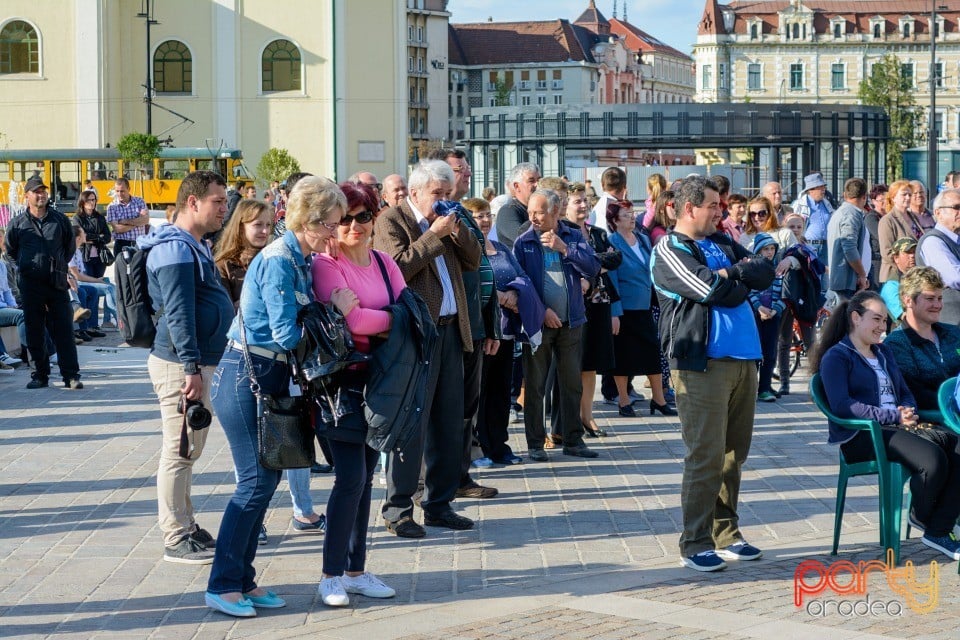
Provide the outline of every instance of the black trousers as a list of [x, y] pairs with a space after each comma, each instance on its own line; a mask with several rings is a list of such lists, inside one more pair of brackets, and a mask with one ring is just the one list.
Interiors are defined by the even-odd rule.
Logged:
[[477, 427], [480, 404], [482, 371], [483, 365], [483, 340], [473, 340], [473, 353], [463, 353], [464, 388], [463, 386], [464, 404], [463, 427], [463, 451], [459, 487], [470, 485], [473, 481], [469, 474], [473, 440]]
[[47, 349], [46, 332], [52, 339], [58, 355], [59, 370], [64, 381], [79, 378], [79, 365], [73, 330], [73, 313], [68, 292], [52, 288], [48, 285], [22, 279], [19, 282], [23, 297], [23, 308], [28, 350], [36, 366], [35, 377], [39, 379], [48, 379], [50, 375], [49, 353]]
[[326, 512], [327, 526], [323, 546], [323, 571], [326, 575], [335, 576], [343, 575], [344, 571], [364, 571], [365, 567], [367, 532], [371, 502], [372, 479], [379, 456], [378, 452], [363, 443], [358, 443], [329, 440], [328, 444], [335, 473], [334, 483], [329, 495]]
[[580, 419], [579, 406], [582, 393], [581, 371], [581, 344], [582, 326], [574, 329], [564, 326], [558, 329], [543, 327], [543, 341], [535, 353], [525, 344], [523, 353], [526, 382], [524, 417], [527, 444], [529, 449], [542, 449], [546, 438], [544, 404], [547, 376], [551, 359], [555, 360], [556, 374], [560, 389], [559, 408], [560, 425], [565, 446], [576, 446], [582, 443], [583, 427]]
[[[895, 427], [883, 427], [882, 434], [889, 461], [903, 464], [911, 473], [910, 484], [914, 516], [926, 527], [925, 534], [941, 537], [950, 533], [960, 514], [960, 456], [957, 452], [957, 437], [953, 434], [946, 434], [946, 445], [942, 447], [920, 436]], [[869, 433], [862, 431], [851, 440], [841, 445], [846, 460], [850, 463], [871, 460], [875, 458]]]
[[481, 389], [477, 425], [478, 440], [485, 456], [492, 459], [501, 459], [513, 452], [507, 443], [509, 438], [508, 431], [511, 403], [511, 384], [513, 369], [513, 360], [514, 340], [501, 340], [497, 354], [483, 356], [482, 371], [483, 384]]
[[449, 511], [459, 484], [463, 443], [464, 402], [463, 397], [463, 348], [457, 322], [437, 327], [439, 335], [433, 351], [427, 384], [426, 407], [420, 438], [411, 438], [405, 450], [400, 454], [392, 452], [387, 455], [387, 492], [382, 509], [384, 520], [396, 522], [403, 518], [412, 516], [413, 507], [412, 497], [418, 487], [422, 460], [425, 467], [425, 491], [421, 505], [426, 515], [434, 517]]

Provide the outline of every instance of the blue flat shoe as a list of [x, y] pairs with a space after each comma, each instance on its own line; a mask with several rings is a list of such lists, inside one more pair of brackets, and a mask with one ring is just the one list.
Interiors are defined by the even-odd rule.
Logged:
[[234, 617], [256, 617], [257, 614], [252, 603], [248, 598], [244, 597], [235, 603], [228, 602], [218, 595], [207, 592], [205, 595], [205, 602], [208, 607], [212, 609]]
[[244, 594], [244, 598], [251, 602], [254, 608], [281, 608], [286, 606], [286, 602], [272, 591], [267, 591], [266, 595], [255, 596], [250, 593]]

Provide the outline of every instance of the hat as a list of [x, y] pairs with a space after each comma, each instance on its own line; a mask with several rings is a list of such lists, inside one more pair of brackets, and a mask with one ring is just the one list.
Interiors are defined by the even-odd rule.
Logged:
[[804, 187], [802, 193], [819, 187], [825, 187], [826, 184], [821, 173], [815, 172], [804, 177]]
[[28, 179], [25, 185], [24, 190], [26, 192], [36, 191], [35, 190], [41, 187], [48, 188], [44, 183], [42, 178], [39, 176], [33, 176]]
[[766, 233], [759, 233], [754, 237], [753, 244], [753, 253], [759, 254], [762, 248], [773, 245], [776, 251], [778, 245], [772, 236]]
[[918, 244], [917, 240], [911, 237], [902, 237], [893, 242], [891, 253], [894, 255], [905, 252], [915, 251]]

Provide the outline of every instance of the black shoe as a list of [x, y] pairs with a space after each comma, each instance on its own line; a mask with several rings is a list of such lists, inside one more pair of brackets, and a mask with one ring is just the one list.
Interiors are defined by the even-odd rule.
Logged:
[[439, 527], [443, 527], [456, 530], [465, 530], [472, 529], [474, 525], [474, 521], [466, 517], [460, 515], [452, 511], [447, 511], [435, 517], [425, 515], [424, 520], [424, 524], [428, 526]]
[[93, 338], [101, 338], [106, 337], [105, 333], [95, 328], [96, 329], [87, 329], [85, 332]]
[[216, 545], [216, 540], [208, 531], [196, 525], [196, 527], [193, 532], [189, 534], [190, 538], [203, 546], [207, 549], [215, 549]]
[[533, 461], [540, 462], [546, 462], [548, 459], [546, 452], [541, 448], [537, 449], [530, 449], [528, 453], [528, 457]]
[[43, 378], [34, 376], [31, 380], [26, 386], [27, 389], [32, 389], [47, 388], [49, 384], [48, 378]]
[[499, 494], [498, 489], [490, 487], [485, 487], [474, 481], [457, 489], [455, 496], [460, 497], [484, 499], [494, 498]]
[[597, 424], [595, 420], [591, 420], [588, 422], [581, 422], [584, 429], [584, 433], [589, 437], [595, 438], [604, 437], [608, 434], [601, 428]]
[[333, 472], [333, 466], [329, 464], [319, 463], [315, 463], [311, 466], [310, 470], [312, 474], [325, 474]]
[[389, 521], [385, 521], [385, 526], [387, 531], [399, 537], [406, 538], [423, 538], [426, 534], [425, 529], [408, 516], [396, 522]]
[[790, 395], [790, 389], [788, 385], [781, 385], [779, 389], [776, 393], [777, 398]]
[[83, 330], [75, 331], [75, 337], [80, 340], [84, 342], [89, 342], [93, 340], [92, 336]]
[[581, 443], [574, 446], [564, 446], [562, 451], [564, 455], [586, 458], [595, 458], [599, 456], [598, 452], [589, 449], [585, 444]]
[[77, 390], [83, 389], [83, 384], [79, 379], [73, 378], [75, 379], [64, 380], [64, 386], [66, 389]]
[[676, 416], [677, 412], [666, 403], [662, 405], [658, 404], [653, 400], [651, 398], [650, 403], [650, 415], [652, 416], [659, 411], [662, 415], [667, 416]]
[[325, 532], [326, 528], [326, 519], [325, 514], [320, 514], [319, 519], [313, 522], [304, 522], [297, 519], [296, 517], [292, 517], [292, 524], [293, 528], [299, 531], [316, 531]]
[[620, 406], [619, 409], [619, 415], [622, 417], [629, 417], [633, 418], [638, 417], [631, 403], [630, 405]]

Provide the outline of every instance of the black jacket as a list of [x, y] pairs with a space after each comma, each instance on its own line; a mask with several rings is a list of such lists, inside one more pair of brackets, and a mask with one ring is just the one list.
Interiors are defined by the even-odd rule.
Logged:
[[[710, 306], [736, 307], [747, 299], [751, 289], [739, 281], [722, 277], [711, 270], [702, 251], [695, 241], [684, 234], [674, 231], [660, 240], [654, 248], [651, 260], [651, 266], [654, 284], [660, 302], [661, 312], [659, 326], [662, 352], [670, 361], [670, 369], [706, 371], [710, 315]], [[753, 256], [748, 250], [722, 233], [715, 233], [709, 237], [727, 256], [733, 266], [743, 258]]]
[[75, 252], [76, 243], [70, 221], [61, 213], [48, 205], [46, 217], [39, 221], [27, 212], [14, 217], [9, 224], [6, 236], [7, 253], [15, 259], [19, 272], [19, 283], [22, 290], [32, 286], [51, 286], [65, 289], [67, 268], [67, 264]]
[[86, 236], [86, 243], [82, 248], [83, 260], [88, 262], [89, 256], [90, 248], [95, 247], [100, 251], [111, 242], [111, 234], [109, 226], [104, 216], [100, 213], [96, 212], [92, 215], [83, 214], [78, 212], [74, 217], [74, 221], [83, 229]]
[[369, 446], [380, 451], [394, 450], [400, 453], [411, 437], [420, 437], [422, 418], [426, 409], [426, 389], [433, 346], [438, 334], [426, 304], [410, 287], [405, 287], [396, 303], [386, 308], [393, 315], [389, 338], [374, 349], [368, 367], [369, 374], [364, 394], [367, 434], [366, 441]]

